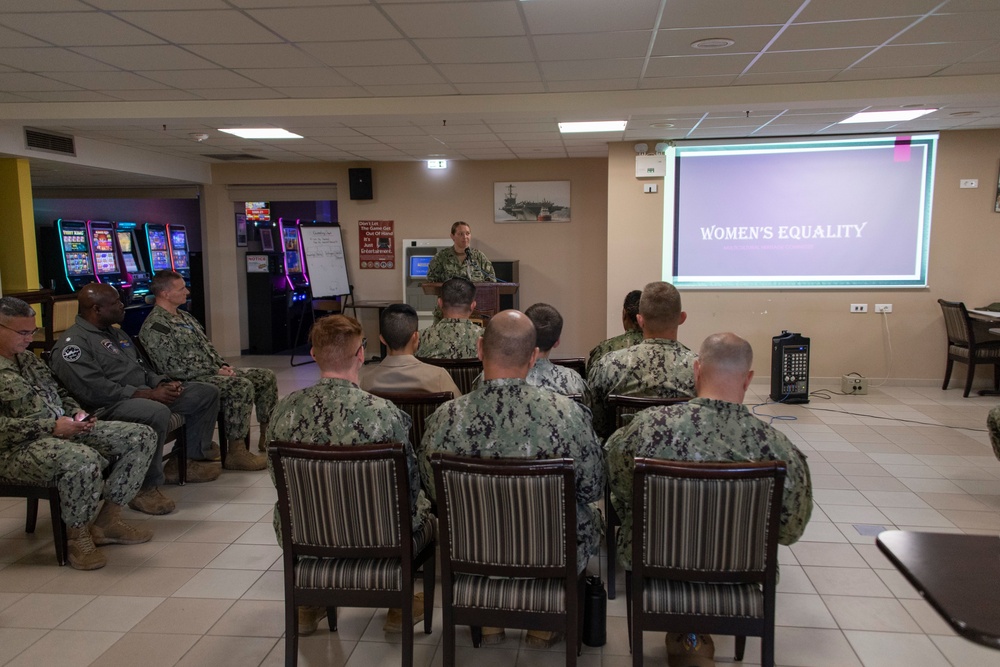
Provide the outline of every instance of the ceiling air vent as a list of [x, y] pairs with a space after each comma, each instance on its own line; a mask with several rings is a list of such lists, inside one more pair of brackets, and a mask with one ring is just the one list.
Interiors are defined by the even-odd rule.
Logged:
[[203, 157], [205, 157], [221, 161], [253, 161], [266, 160], [267, 158], [257, 155], [242, 153], [240, 154], [203, 154]]
[[25, 127], [26, 148], [57, 153], [67, 155], [75, 156], [74, 137], [67, 135]]

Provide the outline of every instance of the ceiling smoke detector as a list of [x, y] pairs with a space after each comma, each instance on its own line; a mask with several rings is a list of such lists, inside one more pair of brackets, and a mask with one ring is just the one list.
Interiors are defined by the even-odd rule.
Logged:
[[205, 133], [190, 133], [189, 136], [197, 142], [202, 142], [208, 139], [209, 135]]

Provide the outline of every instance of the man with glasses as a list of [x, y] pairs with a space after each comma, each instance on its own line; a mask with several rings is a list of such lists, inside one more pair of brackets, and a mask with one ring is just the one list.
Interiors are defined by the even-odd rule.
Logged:
[[[354, 318], [342, 315], [331, 315], [318, 320], [312, 327], [309, 336], [312, 355], [320, 369], [320, 381], [313, 386], [293, 392], [279, 401], [273, 413], [267, 434], [269, 442], [277, 440], [336, 445], [402, 443], [406, 453], [409, 474], [414, 536], [424, 535], [433, 536], [433, 519], [429, 514], [429, 503], [420, 490], [420, 481], [414, 452], [409, 439], [411, 421], [408, 415], [388, 401], [361, 390], [358, 385], [360, 369], [364, 362], [366, 343], [360, 323]], [[316, 631], [319, 622], [327, 613], [326, 607], [299, 607], [299, 635], [306, 635]], [[387, 632], [401, 632], [401, 610], [390, 609], [384, 628]], [[416, 595], [413, 604], [413, 623], [423, 620], [423, 593]], [[279, 514], [276, 505], [274, 513], [275, 532], [281, 545]]]
[[[147, 425], [94, 419], [59, 385], [46, 365], [27, 348], [35, 332], [35, 311], [26, 303], [10, 296], [0, 300], [0, 476], [30, 483], [56, 482], [59, 490], [61, 514], [67, 526], [69, 564], [76, 569], [89, 570], [102, 568], [108, 562], [97, 546], [116, 544], [136, 544], [150, 541], [152, 530], [123, 522], [121, 508], [132, 500], [139, 490], [156, 445], [156, 434]], [[105, 484], [102, 473], [111, 458], [115, 459]], [[102, 496], [106, 499], [99, 512], [98, 507]]]
[[[75, 322], [54, 346], [50, 363], [53, 372], [83, 407], [103, 418], [147, 424], [158, 434], [158, 445], [140, 492], [129, 505], [133, 509], [149, 514], [167, 514], [175, 508], [174, 501], [158, 490], [167, 480], [161, 455], [172, 411], [184, 416], [188, 458], [187, 482], [209, 482], [220, 476], [220, 466], [207, 461], [212, 448], [211, 439], [219, 408], [219, 391], [212, 385], [196, 382], [178, 382], [154, 373], [139, 355], [131, 338], [114, 324], [120, 324], [124, 317], [124, 307], [115, 288], [106, 284], [90, 283], [78, 292], [80, 310]], [[176, 460], [171, 458], [171, 478], [176, 472]]]

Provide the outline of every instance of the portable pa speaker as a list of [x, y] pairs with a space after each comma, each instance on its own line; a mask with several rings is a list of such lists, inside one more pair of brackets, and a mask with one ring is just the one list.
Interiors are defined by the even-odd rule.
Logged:
[[349, 187], [351, 200], [373, 200], [372, 176], [372, 172], [371, 168], [349, 168]]

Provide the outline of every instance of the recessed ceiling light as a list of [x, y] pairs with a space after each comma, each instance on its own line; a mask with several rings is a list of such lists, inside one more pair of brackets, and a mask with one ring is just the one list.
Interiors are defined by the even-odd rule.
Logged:
[[953, 112], [948, 115], [959, 117], [962, 117], [978, 115], [980, 113], [977, 111], [960, 111], [958, 112]]
[[727, 38], [707, 38], [690, 43], [691, 48], [706, 50], [720, 49], [727, 48], [735, 44], [734, 40]]
[[914, 109], [912, 110], [876, 111], [868, 112], [861, 112], [839, 122], [839, 124], [864, 123], [883, 123], [909, 121], [937, 111], [937, 109]]
[[220, 128], [219, 131], [223, 132], [247, 139], [296, 139], [303, 138], [302, 136], [288, 131], [281, 128], [236, 128], [224, 129]]
[[921, 109], [927, 106], [923, 103], [914, 103], [912, 104], [901, 105], [900, 108], [905, 109]]
[[650, 123], [649, 127], [661, 129], [666, 129], [675, 127], [675, 123], [663, 122], [659, 122], [655, 123]]
[[626, 127], [628, 121], [623, 120], [619, 121], [596, 121], [574, 122], [563, 122], [557, 124], [561, 133], [605, 132], [610, 132], [623, 131]]

